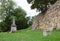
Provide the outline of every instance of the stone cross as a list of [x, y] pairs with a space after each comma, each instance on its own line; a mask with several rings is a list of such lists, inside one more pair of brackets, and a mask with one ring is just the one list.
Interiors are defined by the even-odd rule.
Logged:
[[15, 22], [15, 17], [13, 17], [13, 21], [11, 25], [11, 32], [16, 32], [17, 30], [17, 28]]
[[13, 25], [17, 25], [15, 23], [15, 17], [13, 17]]

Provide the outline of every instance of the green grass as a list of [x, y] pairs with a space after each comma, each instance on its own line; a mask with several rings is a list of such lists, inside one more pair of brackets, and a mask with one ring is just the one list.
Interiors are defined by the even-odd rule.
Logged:
[[30, 28], [24, 30], [20, 30], [15, 33], [2, 32], [0, 34], [0, 41], [60, 41], [60, 31], [55, 31], [51, 34], [53, 35], [48, 36], [44, 36], [42, 35], [42, 31], [38, 30], [33, 30], [35, 31], [29, 30]]

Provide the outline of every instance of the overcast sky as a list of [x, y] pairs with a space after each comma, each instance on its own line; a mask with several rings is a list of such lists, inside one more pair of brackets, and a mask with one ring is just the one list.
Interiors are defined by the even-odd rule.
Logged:
[[22, 8], [26, 11], [28, 17], [29, 16], [34, 16], [38, 14], [38, 12], [36, 12], [36, 9], [32, 10], [31, 10], [30, 6], [32, 5], [30, 4], [29, 3], [28, 5], [27, 0], [13, 0], [16, 2], [17, 6], [23, 7]]

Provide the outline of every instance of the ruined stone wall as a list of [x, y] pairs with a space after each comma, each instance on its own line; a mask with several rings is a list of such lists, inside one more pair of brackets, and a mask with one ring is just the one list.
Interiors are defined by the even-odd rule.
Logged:
[[43, 16], [40, 14], [38, 14], [38, 15], [34, 17], [33, 22], [32, 28], [33, 30], [38, 29], [39, 29], [39, 25], [42, 20]]
[[[34, 20], [36, 22], [32, 24], [36, 26], [32, 26], [36, 28], [38, 27], [39, 30], [40, 29], [48, 30], [52, 29], [57, 28], [55, 29], [60, 29], [60, 0], [59, 0], [47, 10], [44, 16], [38, 15], [41, 17], [36, 16], [38, 17]], [[39, 21], [39, 22], [38, 23], [38, 21]], [[39, 25], [40, 26], [38, 26], [38, 25]]]

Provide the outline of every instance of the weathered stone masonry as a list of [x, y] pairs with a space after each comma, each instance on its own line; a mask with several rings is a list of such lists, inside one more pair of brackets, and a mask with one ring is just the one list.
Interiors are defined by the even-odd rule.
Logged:
[[32, 29], [34, 29], [32, 30], [36, 29], [49, 30], [51, 30], [55, 28], [58, 29], [60, 29], [60, 0], [56, 0], [58, 1], [50, 7], [46, 12], [44, 16], [38, 15], [37, 15], [33, 21]]

